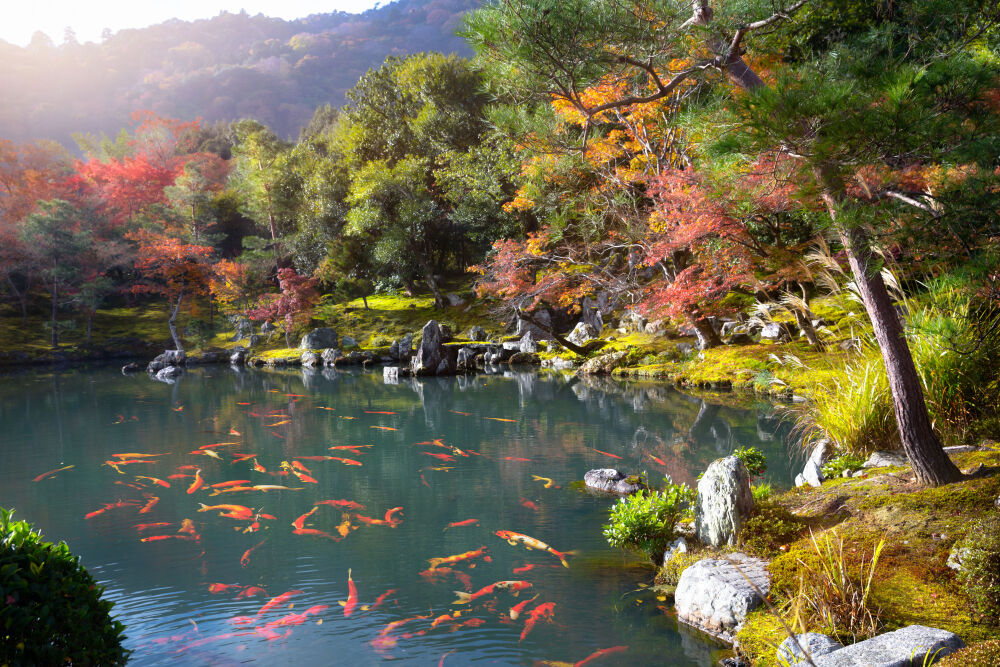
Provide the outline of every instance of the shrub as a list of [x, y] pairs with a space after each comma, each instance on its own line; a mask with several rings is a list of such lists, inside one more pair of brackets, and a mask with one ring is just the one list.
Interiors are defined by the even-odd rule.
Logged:
[[966, 536], [958, 545], [961, 555], [961, 568], [958, 574], [958, 579], [975, 611], [983, 621], [994, 625], [1000, 623], [1000, 517], [992, 516], [972, 523]]
[[1000, 640], [990, 640], [975, 644], [944, 657], [941, 661], [937, 662], [938, 667], [994, 667], [1000, 664]]
[[671, 484], [663, 490], [647, 490], [622, 498], [613, 505], [610, 512], [610, 523], [604, 526], [603, 533], [611, 547], [636, 549], [645, 552], [655, 564], [661, 562], [668, 545], [674, 538], [674, 529], [687, 507], [694, 501], [694, 491], [685, 484]]
[[125, 664], [129, 653], [122, 646], [124, 625], [110, 617], [112, 602], [101, 599], [103, 590], [79, 563], [79, 558], [71, 554], [66, 544], [42, 542], [40, 533], [32, 530], [29, 523], [11, 520], [13, 512], [0, 508], [0, 595], [0, 664], [26, 665], [87, 664], [114, 665]]
[[805, 526], [804, 522], [790, 512], [776, 505], [760, 505], [756, 513], [748, 518], [741, 528], [739, 539], [742, 549], [755, 556], [769, 558], [781, 551], [781, 547], [794, 542], [802, 532]]
[[865, 457], [854, 454], [846, 453], [833, 458], [823, 465], [821, 469], [825, 478], [830, 479], [840, 477], [845, 470], [851, 470], [860, 469], [866, 460]]
[[773, 489], [770, 483], [763, 483], [751, 486], [751, 492], [755, 505], [760, 505], [769, 500], [773, 494]]
[[767, 463], [765, 455], [756, 447], [739, 447], [732, 453], [744, 464], [752, 480], [761, 476], [767, 471]]

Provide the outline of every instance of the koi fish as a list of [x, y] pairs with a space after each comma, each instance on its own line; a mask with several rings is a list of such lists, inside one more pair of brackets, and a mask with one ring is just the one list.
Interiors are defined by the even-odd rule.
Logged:
[[225, 513], [219, 515], [239, 519], [249, 519], [254, 516], [254, 512], [251, 508], [239, 505], [228, 504], [218, 505], [206, 505], [199, 502], [200, 508], [196, 511], [201, 512], [220, 510]]
[[363, 412], [366, 414], [392, 415], [398, 414], [397, 412], [385, 411], [374, 411], [364, 410]]
[[532, 588], [532, 583], [525, 581], [499, 581], [485, 587], [474, 593], [468, 593], [460, 591], [454, 591], [458, 598], [453, 604], [469, 604], [481, 598], [499, 593], [503, 591], [508, 591], [515, 596], [522, 591]]
[[356, 510], [364, 510], [365, 506], [353, 501], [347, 500], [321, 500], [314, 503], [317, 505], [327, 505], [340, 508]]
[[451, 528], [468, 526], [471, 525], [475, 525], [479, 523], [479, 519], [466, 519], [468, 520], [459, 521], [448, 524], [442, 531], [446, 531]]
[[423, 485], [428, 486], [426, 487], [430, 488], [430, 485], [422, 473], [420, 473], [419, 477]]
[[342, 522], [335, 527], [335, 531], [343, 538], [349, 534], [351, 530], [356, 530], [360, 526], [355, 526], [350, 524], [350, 515], [346, 513], [342, 513]]
[[338, 543], [342, 538], [333, 535], [317, 529], [301, 528], [295, 528], [292, 532], [298, 535], [320, 537], [330, 539]]
[[230, 464], [244, 461], [253, 458], [257, 457], [257, 454], [241, 454], [233, 453], [233, 459]]
[[370, 426], [370, 428], [375, 429], [389, 431], [398, 431], [398, 429], [393, 427], [379, 426], [378, 426], [372, 425], [374, 426]]
[[462, 611], [455, 611], [457, 612], [442, 615], [438, 617], [433, 620], [430, 626], [432, 629], [444, 623], [452, 621], [460, 617]]
[[466, 412], [462, 412], [454, 410], [449, 410], [449, 412], [450, 412], [464, 416], [471, 416], [471, 413]]
[[260, 587], [250, 586], [241, 591], [236, 595], [236, 599], [243, 599], [260, 595], [266, 595], [266, 590]]
[[470, 618], [458, 623], [453, 625], [449, 631], [450, 632], [454, 632], [461, 629], [465, 627], [473, 627], [471, 628], [479, 627], [486, 623], [485, 619], [477, 618]]
[[167, 453], [150, 454], [140, 453], [118, 453], [116, 454], [112, 454], [112, 458], [130, 459], [153, 458], [163, 456]]
[[228, 434], [232, 435], [241, 436], [242, 434], [233, 427], [232, 426]]
[[652, 455], [647, 453], [647, 456], [655, 462], [660, 465], [666, 467], [667, 465], [663, 460], [658, 457]]
[[363, 515], [358, 514], [354, 517], [366, 525], [387, 525], [390, 523], [382, 519], [377, 519]]
[[255, 458], [253, 464], [252, 468], [254, 471], [262, 473], [266, 473], [267, 471]]
[[130, 482], [124, 482], [119, 480], [114, 482], [117, 485], [122, 485], [130, 487], [141, 491], [147, 487], [136, 483]]
[[204, 487], [205, 483], [203, 479], [200, 475], [201, 470], [199, 469], [195, 471], [194, 480], [187, 490], [187, 494], [192, 494]]
[[267, 541], [265, 539], [256, 545], [248, 549], [242, 554], [240, 562], [242, 567], [246, 568], [249, 564], [251, 553], [261, 546]]
[[330, 457], [330, 460], [334, 460], [342, 462], [346, 465], [355, 466], [363, 466], [362, 462], [352, 459], [340, 457]]
[[504, 418], [487, 417], [486, 419], [487, 419], [500, 422], [505, 422], [516, 423], [517, 420]]
[[381, 594], [369, 608], [372, 609], [378, 608], [380, 606], [393, 594], [397, 592], [397, 589], [390, 589], [385, 592]]
[[488, 549], [485, 545], [476, 550], [465, 552], [461, 554], [445, 557], [438, 557], [432, 558], [427, 561], [430, 565], [432, 569], [437, 568], [443, 565], [451, 565], [476, 559], [482, 557], [486, 562], [490, 562], [488, 554]]
[[185, 464], [187, 465], [181, 465], [177, 466], [177, 471], [191, 471], [198, 470], [200, 466]]
[[622, 459], [623, 457], [618, 455], [609, 453], [595, 448], [592, 448], [592, 450], [600, 454], [613, 458], [618, 459]]
[[461, 583], [467, 592], [472, 590], [472, 584], [471, 577], [466, 573], [447, 567], [441, 567], [439, 568], [430, 568], [419, 573], [419, 575], [431, 583], [437, 583], [447, 576], [452, 576]]
[[140, 532], [154, 528], [163, 527], [171, 525], [169, 522], [158, 522], [154, 523], [147, 523], [137, 524], [135, 527], [138, 533]]
[[271, 428], [279, 426], [288, 424], [292, 420], [288, 419], [284, 419], [286, 420], [282, 420], [270, 425], [266, 425], [266, 427]]
[[420, 452], [422, 454], [433, 457], [439, 460], [448, 462], [452, 462], [456, 460], [455, 457], [449, 454], [433, 452]]
[[535, 600], [540, 596], [537, 593], [536, 595], [517, 604], [509, 610], [509, 617], [513, 620], [517, 620], [522, 612]]
[[278, 485], [254, 485], [251, 489], [265, 492], [273, 490], [303, 490], [305, 487], [290, 487]]
[[174, 480], [179, 479], [191, 478], [193, 475], [188, 474], [177, 473], [168, 475], [168, 479]]
[[538, 511], [538, 507], [537, 504], [530, 500], [524, 498], [520, 498], [520, 504], [524, 507], [530, 509], [534, 511]]
[[373, 445], [345, 445], [343, 446], [335, 446], [329, 447], [330, 450], [345, 451], [349, 451], [356, 455], [361, 455], [366, 452], [359, 451], [363, 448], [369, 448]]
[[317, 406], [317, 409], [320, 409], [330, 411], [335, 411], [335, 409], [330, 407], [324, 406]]
[[292, 524], [293, 528], [300, 529], [304, 528], [305, 522], [306, 519], [317, 511], [319, 508], [314, 506], [312, 510], [298, 517]]
[[513, 457], [507, 456], [509, 457], [504, 457], [504, 460], [510, 461], [521, 462], [531, 462], [532, 460], [528, 458], [514, 457]]
[[181, 528], [177, 532], [197, 536], [197, 532], [193, 522], [190, 518], [186, 518], [182, 520]]
[[148, 513], [160, 500], [159, 497], [151, 495], [147, 495], [147, 501], [138, 512], [140, 514]]
[[[341, 606], [343, 606], [343, 612], [345, 617], [349, 617], [358, 605], [358, 595], [357, 590], [351, 575], [351, 568], [348, 571], [348, 599], [345, 601], [340, 601]], [[367, 607], [363, 607], [363, 610], [367, 610]]]
[[213, 449], [218, 447], [222, 447], [237, 446], [242, 443], [234, 442], [219, 442], [200, 446], [196, 450], [206, 450]]
[[251, 480], [231, 480], [210, 485], [210, 488], [224, 488], [243, 485], [247, 485], [252, 483]]
[[544, 488], [551, 488], [554, 482], [551, 478], [543, 477], [537, 475], [531, 474], [533, 481], [540, 481], [545, 482]]
[[190, 454], [195, 455], [203, 455], [211, 457], [221, 461], [221, 456], [215, 450], [209, 449], [201, 449], [190, 452]]
[[528, 564], [523, 566], [512, 569], [512, 573], [517, 574], [523, 574], [537, 568], [545, 567], [558, 568], [558, 566], [554, 565], [548, 565]]
[[556, 556], [560, 561], [564, 567], [569, 567], [568, 563], [565, 558], [566, 555], [571, 555], [570, 552], [562, 553], [553, 549], [548, 545], [541, 541], [529, 536], [511, 531], [500, 530], [495, 532], [495, 535], [506, 541], [513, 546], [520, 542], [527, 550], [538, 550], [548, 552]]
[[274, 621], [272, 621], [262, 626], [261, 630], [270, 630], [276, 627], [280, 627], [294, 625], [300, 625], [307, 621], [310, 615], [316, 615], [329, 608], [329, 605], [316, 605], [309, 608], [305, 611], [301, 613], [292, 613]]
[[[337, 460], [339, 457], [327, 456], [299, 456], [298, 458], [305, 460], [320, 462], [333, 460]], [[361, 452], [356, 452], [359, 454]]]
[[273, 598], [266, 603], [256, 612], [256, 616], [261, 616], [267, 612], [285, 603], [292, 597], [304, 593], [302, 590], [291, 590]]
[[48, 471], [40, 475], [33, 479], [33, 482], [38, 482], [44, 479], [54, 475], [59, 472], [71, 469], [71, 468], [75, 467], [75, 463], [74, 465], [70, 465], [60, 468]]
[[248, 402], [237, 402], [238, 405], [245, 406], [249, 406], [253, 404], [249, 402]]
[[112, 422], [113, 425], [119, 424], [125, 422], [125, 418], [124, 416], [119, 414], [116, 421]]
[[215, 489], [208, 495], [213, 496], [224, 494], [242, 492], [250, 491], [254, 490], [253, 486], [236, 486], [223, 489]]
[[246, 626], [254, 624], [257, 620], [256, 617], [250, 616], [234, 616], [229, 619], [228, 622], [233, 625], [240, 626]]
[[421, 620], [431, 618], [431, 615], [421, 615], [394, 621], [387, 624], [370, 643], [375, 650], [384, 656], [389, 648], [395, 647], [398, 643], [397, 639], [391, 636], [393, 632], [404, 625], [412, 622], [416, 620]]
[[573, 667], [583, 667], [608, 655], [624, 652], [628, 650], [628, 645], [618, 646], [598, 650], [582, 660], [574, 664]]
[[403, 508], [402, 506], [387, 510], [384, 516], [385, 521], [392, 527], [394, 528], [403, 522], [401, 518], [398, 519], [393, 517], [393, 514], [400, 513], [402, 512]]
[[169, 488], [171, 487], [170, 483], [161, 479], [153, 477], [143, 476], [136, 476], [137, 481], [142, 479], [149, 480], [155, 484], [165, 488]]
[[530, 612], [519, 639], [519, 643], [525, 639], [527, 635], [531, 632], [538, 621], [542, 619], [551, 621], [554, 611], [555, 603], [549, 602], [540, 605]]
[[215, 594], [220, 593], [226, 592], [231, 589], [238, 589], [243, 587], [238, 584], [232, 584], [230, 585], [218, 583], [213, 583], [208, 586], [208, 592]]
[[353, 420], [357, 419], [357, 417], [349, 416], [338, 416], [338, 418], [348, 420]]
[[192, 536], [186, 535], [158, 535], [139, 539], [142, 543], [158, 541], [173, 539], [186, 540], [192, 540], [196, 539]]
[[182, 405], [173, 408], [173, 411], [178, 412], [180, 412], [184, 410], [184, 406]]

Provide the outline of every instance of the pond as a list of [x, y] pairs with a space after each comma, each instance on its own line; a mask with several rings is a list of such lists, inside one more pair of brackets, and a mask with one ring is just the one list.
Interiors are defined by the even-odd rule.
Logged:
[[[612, 499], [590, 495], [574, 484], [589, 468], [609, 467], [692, 483], [709, 462], [739, 446], [756, 445], [768, 455], [770, 482], [783, 487], [791, 482], [783, 430], [765, 404], [742, 410], [681, 393], [664, 384], [628, 384], [525, 372], [383, 383], [381, 371], [275, 371], [206, 367], [190, 371], [173, 386], [103, 368], [27, 374], [0, 378], [0, 426], [5, 464], [0, 471], [0, 506], [13, 507], [52, 539], [66, 541], [115, 602], [114, 614], [126, 625], [132, 664], [231, 664], [253, 662], [464, 664], [484, 662], [518, 666], [547, 660], [573, 664], [602, 649], [616, 648], [587, 664], [710, 665], [716, 645], [681, 627], [666, 605], [639, 587], [652, 577], [639, 558], [607, 547], [600, 531]], [[542, 541], [558, 554], [502, 540], [497, 531], [514, 531]], [[460, 599], [495, 582], [514, 580], [527, 590], [488, 590], [463, 605]], [[511, 607], [537, 596], [514, 621]]]

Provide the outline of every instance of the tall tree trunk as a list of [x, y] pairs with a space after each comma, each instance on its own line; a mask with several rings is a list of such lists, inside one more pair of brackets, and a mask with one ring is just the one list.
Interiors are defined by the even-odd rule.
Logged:
[[724, 344], [707, 318], [702, 315], [695, 313], [689, 315], [698, 340], [698, 349], [703, 350], [723, 345]]
[[901, 442], [918, 481], [924, 484], [936, 486], [960, 480], [964, 476], [944, 451], [932, 428], [919, 378], [898, 316], [893, 306], [872, 250], [869, 238], [865, 230], [857, 226], [841, 224], [840, 211], [846, 202], [842, 182], [829, 171], [817, 168], [815, 174], [830, 216], [845, 248], [850, 266], [875, 334], [885, 365]]
[[52, 281], [51, 298], [51, 345], [52, 349], [57, 349], [59, 344], [58, 327], [57, 315], [58, 293], [58, 282], [54, 277]]
[[445, 299], [438, 286], [431, 263], [425, 258], [421, 258], [421, 265], [425, 273], [425, 280], [428, 286], [431, 290], [434, 296], [435, 304], [435, 308], [441, 309], [445, 307], [446, 303]]
[[798, 326], [804, 333], [809, 344], [818, 350], [822, 350], [824, 347], [823, 343], [819, 340], [815, 327], [813, 327], [809, 314], [804, 312], [798, 308], [794, 308], [793, 310]]
[[365, 310], [370, 310], [370, 308], [367, 299], [367, 295], [362, 293], [361, 298], [362, 298]]
[[168, 327], [177, 351], [183, 351], [184, 349], [180, 337], [179, 337], [175, 326], [175, 322], [180, 309], [184, 293], [183, 287], [179, 294], [175, 305], [168, 320]]

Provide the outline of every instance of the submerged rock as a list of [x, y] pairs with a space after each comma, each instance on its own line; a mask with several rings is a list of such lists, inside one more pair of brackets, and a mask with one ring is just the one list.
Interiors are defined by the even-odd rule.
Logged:
[[698, 540], [710, 546], [735, 545], [743, 522], [753, 509], [753, 500], [750, 488], [750, 477], [743, 463], [735, 455], [715, 460], [711, 463], [698, 482], [695, 509], [695, 533]]
[[176, 366], [183, 366], [186, 362], [186, 353], [182, 350], [166, 350], [148, 363], [147, 371], [153, 372], [157, 372], [167, 367]]
[[733, 553], [725, 559], [703, 559], [688, 567], [682, 572], [675, 594], [675, 607], [678, 613], [678, 619], [730, 642], [748, 614], [762, 603], [770, 588], [770, 576], [766, 569], [766, 562], [740, 553]]
[[630, 495], [646, 488], [644, 484], [635, 476], [630, 477], [615, 469], [592, 469], [585, 474], [584, 483], [589, 488], [605, 492], [623, 495]]

